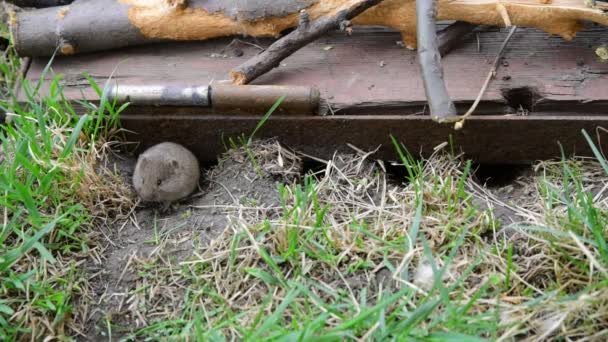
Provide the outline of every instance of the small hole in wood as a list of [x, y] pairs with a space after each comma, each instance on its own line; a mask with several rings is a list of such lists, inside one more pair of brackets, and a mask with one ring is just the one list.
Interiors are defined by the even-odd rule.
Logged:
[[529, 113], [533, 111], [536, 104], [542, 97], [537, 89], [533, 87], [529, 87], [525, 87], [509, 88], [505, 88], [501, 90], [502, 95], [506, 102], [508, 106], [512, 108], [516, 111], [524, 111], [525, 113]]

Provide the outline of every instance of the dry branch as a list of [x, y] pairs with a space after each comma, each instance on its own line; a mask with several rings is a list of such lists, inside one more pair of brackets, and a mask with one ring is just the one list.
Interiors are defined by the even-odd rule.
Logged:
[[274, 43], [264, 51], [231, 71], [230, 75], [234, 84], [242, 85], [247, 84], [258, 77], [279, 66], [280, 62], [301, 48], [317, 39], [329, 31], [348, 24], [350, 20], [372, 7], [383, 1], [381, 0], [359, 0], [339, 10], [334, 15], [321, 18], [311, 24], [307, 11], [302, 10], [298, 28]]
[[[272, 7], [264, 0], [239, 1], [209, 0], [77, 0], [70, 5], [18, 12], [10, 25], [18, 52], [23, 56], [52, 55], [57, 48], [64, 54], [103, 50], [167, 40], [201, 40], [234, 35], [278, 37], [284, 30], [298, 26], [300, 10], [306, 9], [312, 21], [335, 15], [339, 10], [353, 4], [356, 0], [272, 0]], [[438, 0], [437, 20], [455, 20], [484, 25], [504, 26], [506, 14], [512, 24], [522, 27], [537, 27], [570, 40], [582, 28], [581, 21], [592, 21], [608, 26], [608, 6], [599, 2], [593, 7], [588, 7], [583, 0], [552, 0], [549, 5], [537, 0], [505, 0], [499, 1], [461, 0]], [[354, 25], [378, 25], [392, 28], [401, 32], [407, 47], [416, 47], [416, 27], [415, 0], [386, 0], [352, 20]]]
[[440, 55], [443, 56], [447, 55], [450, 51], [457, 47], [461, 40], [470, 33], [473, 32], [477, 25], [459, 21], [452, 24], [441, 30], [437, 34], [438, 46]]
[[432, 118], [443, 119], [456, 116], [457, 112], [455, 107], [449, 96], [443, 77], [443, 70], [436, 31], [436, 20], [437, 0], [417, 0], [416, 4], [417, 8], [417, 25], [418, 29], [417, 33], [418, 47], [418, 58], [422, 71], [422, 76], [424, 83], [425, 91]]
[[490, 71], [476, 99], [472, 105], [466, 113], [461, 116], [449, 119], [448, 122], [456, 121], [455, 128], [456, 130], [460, 130], [464, 125], [466, 119], [470, 117], [474, 113], [482, 99], [489, 86], [491, 81], [496, 75], [501, 59], [503, 55], [504, 51], [512, 37], [517, 30], [517, 26], [513, 26], [510, 31], [506, 38], [501, 45]]
[[[262, 75], [279, 66], [281, 61], [286, 58], [300, 48], [316, 39], [326, 31], [335, 27], [329, 26], [321, 29], [316, 21], [312, 26], [309, 23], [307, 13], [303, 11], [298, 29], [277, 41], [263, 52], [234, 69], [231, 73], [231, 77], [234, 84], [247, 84]], [[461, 22], [457, 22], [438, 32], [439, 50], [442, 55], [449, 53], [465, 35], [471, 32], [477, 26], [472, 24]], [[342, 26], [349, 21], [343, 21], [338, 25]], [[312, 34], [318, 37], [313, 39]]]

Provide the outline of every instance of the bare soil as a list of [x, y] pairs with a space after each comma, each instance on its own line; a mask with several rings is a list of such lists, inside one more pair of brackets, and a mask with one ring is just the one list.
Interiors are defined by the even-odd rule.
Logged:
[[[96, 306], [91, 312], [85, 340], [105, 340], [108, 329], [105, 320], [111, 320], [113, 324], [125, 327], [134, 327], [140, 325], [142, 317], [131, 317], [125, 310], [130, 304], [126, 302], [129, 292], [136, 288], [136, 275], [130, 265], [134, 258], [147, 258], [157, 253], [167, 260], [180, 262], [192, 256], [194, 251], [201, 250], [213, 239], [223, 232], [228, 223], [226, 214], [231, 208], [243, 205], [267, 209], [268, 216], [279, 207], [280, 199], [277, 185], [297, 181], [302, 173], [302, 161], [289, 151], [276, 147], [275, 142], [269, 142], [256, 147], [256, 168], [242, 151], [229, 153], [215, 166], [201, 176], [199, 191], [183, 201], [173, 204], [167, 211], [152, 203], [140, 203], [129, 218], [118, 221], [108, 227], [102, 227], [108, 243], [99, 261], [92, 260], [87, 267], [93, 297], [86, 300]], [[117, 171], [126, 183], [130, 185], [137, 157], [120, 155], [105, 163], [107, 167]], [[113, 337], [120, 337], [120, 332], [113, 331]]]
[[[181, 263], [207, 258], [219, 249], [210, 242], [220, 237], [239, 215], [259, 215], [253, 220], [248, 216], [249, 222], [280, 219], [283, 211], [279, 188], [281, 184], [301, 184], [305, 175], [313, 172], [324, 173], [321, 166], [302, 159], [273, 140], [255, 144], [251, 149], [243, 148], [230, 151], [201, 177], [199, 191], [166, 210], [155, 204], [139, 203], [130, 216], [100, 229], [106, 238], [103, 250], [98, 258], [92, 258], [86, 266], [89, 275], [90, 295], [79, 303], [87, 308], [85, 329], [82, 333], [82, 340], [106, 340], [110, 332], [113, 339], [130, 336], [134, 331], [150, 325], [155, 317], [172, 318], [172, 311], [182, 307], [189, 280], [180, 283], [175, 277], [167, 275], [166, 268], [172, 269]], [[538, 183], [541, 174], [529, 165], [525, 166], [475, 166], [474, 182], [467, 182], [468, 191], [473, 194], [472, 205], [481, 212], [489, 212], [500, 224], [501, 231], [484, 230], [480, 236], [489, 240], [496, 239], [497, 233], [518, 246], [514, 258], [531, 259], [543, 253], [529, 246], [529, 237], [504, 227], [527, 220], [526, 214], [539, 208]], [[369, 155], [358, 159], [343, 155], [336, 155], [331, 162], [339, 176], [327, 182], [347, 182], [343, 186], [364, 197], [369, 205], [383, 207], [387, 189], [403, 189], [404, 175], [386, 173], [385, 163], [374, 162]], [[319, 279], [331, 288], [346, 287], [352, 293], [358, 294], [362, 288], [374, 294], [377, 289], [398, 288], [390, 270], [377, 266], [372, 272], [355, 272], [339, 278], [333, 273], [327, 273]], [[129, 184], [136, 161], [134, 157], [120, 156], [108, 162], [106, 166], [119, 172], [125, 183]], [[553, 277], [547, 272], [531, 272], [527, 280], [539, 289], [544, 289]], [[142, 271], [157, 275], [155, 284], [146, 283]], [[386, 182], [382, 187], [370, 181], [378, 173]], [[440, 164], [437, 169], [449, 174], [450, 164]], [[602, 189], [603, 183], [598, 182], [594, 194]], [[484, 274], [480, 274], [473, 279], [480, 282]], [[143, 300], [136, 296], [140, 295], [154, 297]], [[596, 173], [589, 173], [589, 177], [594, 178]]]

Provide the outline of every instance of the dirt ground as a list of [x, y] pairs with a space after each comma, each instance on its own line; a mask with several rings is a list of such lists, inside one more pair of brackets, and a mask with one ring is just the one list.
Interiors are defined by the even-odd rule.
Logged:
[[[377, 334], [372, 340], [401, 334], [400, 321], [437, 298], [444, 300], [437, 311], [419, 322], [420, 330], [437, 323], [442, 331], [461, 331], [474, 336], [535, 341], [553, 336], [570, 337], [608, 334], [608, 287], [588, 285], [608, 273], [593, 254], [596, 247], [578, 217], [569, 214], [585, 204], [591, 218], [602, 216], [608, 206], [608, 178], [597, 160], [579, 158], [517, 166], [473, 164], [444, 150], [425, 160], [403, 157], [400, 162], [374, 159], [374, 154], [350, 146], [351, 153], [336, 153], [329, 161], [299, 154], [271, 139], [233, 148], [203, 170], [198, 191], [168, 208], [157, 204], [139, 202], [133, 188], [127, 196], [136, 162], [136, 155], [102, 153], [97, 156], [104, 161], [86, 169], [98, 177], [85, 184], [110, 189], [101, 197], [90, 196], [93, 216], [116, 206], [119, 217], [96, 217], [99, 226], [87, 231], [87, 246], [69, 266], [79, 268], [78, 289], [71, 304], [66, 334], [83, 341], [181, 340], [191, 338], [197, 325], [206, 327], [204, 340], [252, 340], [261, 325], [281, 334], [285, 322], [301, 319], [300, 327], [326, 314], [313, 336], [320, 336], [380, 304], [393, 315], [403, 308], [404, 314], [395, 318], [394, 332], [375, 331], [379, 323], [363, 324], [361, 330], [347, 329], [350, 337]], [[468, 301], [467, 315], [451, 312]], [[445, 296], [431, 295], [443, 281]], [[284, 303], [300, 294], [295, 304], [285, 311]], [[259, 325], [263, 316], [274, 317], [275, 321]], [[384, 305], [387, 293], [397, 301]], [[571, 192], [576, 186], [584, 196]], [[114, 194], [127, 198], [121, 203]]]
[[[136, 287], [137, 276], [130, 266], [134, 258], [159, 254], [168, 260], [181, 261], [193, 257], [193, 251], [204, 249], [210, 241], [222, 233], [228, 224], [229, 213], [240, 206], [255, 207], [269, 217], [276, 216], [280, 201], [278, 187], [282, 183], [286, 184], [297, 182], [303, 175], [303, 165], [301, 159], [289, 151], [282, 148], [274, 141], [256, 146], [256, 159], [261, 162], [262, 173], [258, 171], [242, 151], [228, 152], [218, 164], [207, 168], [200, 180], [199, 191], [182, 201], [173, 204], [167, 211], [154, 203], [139, 203], [130, 217], [116, 222], [110, 226], [102, 227], [107, 243], [99, 259], [86, 266], [91, 275], [90, 282], [97, 307], [92, 309], [86, 340], [104, 339], [106, 331], [104, 317], [111, 314], [113, 323], [127, 327], [139, 326], [143, 322], [125, 312], [130, 311], [126, 302], [128, 292]], [[134, 156], [116, 155], [105, 166], [121, 174], [125, 183], [130, 184], [136, 162]], [[283, 160], [282, 166], [278, 163], [279, 159]]]
[[[100, 228], [106, 238], [103, 251], [86, 266], [90, 275], [91, 297], [86, 299], [88, 310], [84, 317], [89, 317], [84, 340], [102, 340], [107, 338], [107, 321], [111, 319], [113, 325], [124, 327], [124, 331], [113, 331], [114, 337], [124, 337], [133, 332], [129, 327], [140, 327], [149, 324], [150, 313], [134, 314], [137, 310], [130, 294], [140, 285], [140, 278], [132, 264], [139, 259], [149, 259], [154, 256], [173, 264], [192, 258], [225, 230], [238, 207], [249, 207], [269, 218], [279, 216], [280, 202], [279, 185], [301, 182], [306, 173], [310, 174], [325, 166], [322, 162], [309, 159], [303, 161], [300, 157], [273, 141], [257, 144], [254, 150], [260, 169], [255, 168], [244, 151], [234, 150], [226, 154], [217, 165], [208, 167], [201, 177], [199, 191], [183, 201], [173, 204], [168, 210], [164, 210], [158, 205], [140, 202], [128, 218]], [[522, 218], [506, 204], [520, 205], [527, 196], [531, 195], [534, 173], [531, 166], [479, 166], [475, 177], [479, 185], [487, 185], [485, 196], [496, 196], [492, 201], [480, 196], [473, 201], [482, 210], [492, 207], [497, 218], [506, 224], [516, 222]], [[122, 176], [125, 183], [130, 184], [136, 161], [134, 156], [115, 155], [105, 166], [116, 171]], [[372, 284], [367, 278], [354, 276], [348, 279], [350, 286], [357, 289]], [[399, 187], [404, 181], [402, 172], [387, 174], [391, 187]], [[382, 283], [390, 280], [390, 272], [385, 269], [378, 271], [373, 282]], [[371, 159], [364, 164], [375, 172], [386, 169], [384, 163]], [[344, 155], [345, 160], [350, 160], [352, 156]], [[343, 158], [338, 155], [334, 160]]]

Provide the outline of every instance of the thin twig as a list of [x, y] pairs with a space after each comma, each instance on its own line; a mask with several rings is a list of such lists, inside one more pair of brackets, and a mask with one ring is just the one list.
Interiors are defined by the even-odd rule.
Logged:
[[501, 58], [508, 43], [517, 29], [517, 26], [513, 26], [510, 31], [508, 35], [502, 44], [498, 53], [495, 59], [492, 67], [483, 85], [475, 101], [468, 111], [463, 115], [455, 118], [451, 118], [442, 122], [456, 122], [454, 129], [458, 130], [463, 128], [465, 120], [473, 114], [479, 104], [481, 100], [488, 88], [491, 81], [495, 76], [499, 66]]
[[136, 252], [134, 252], [129, 258], [118, 280], [115, 286], [116, 287], [118, 287], [127, 271], [134, 258], [136, 254]]
[[236, 38], [232, 40], [224, 49], [226, 49], [231, 46], [235, 43], [238, 43], [251, 46], [256, 48], [259, 50], [264, 51], [265, 49], [265, 48], [257, 44], [249, 42]]

